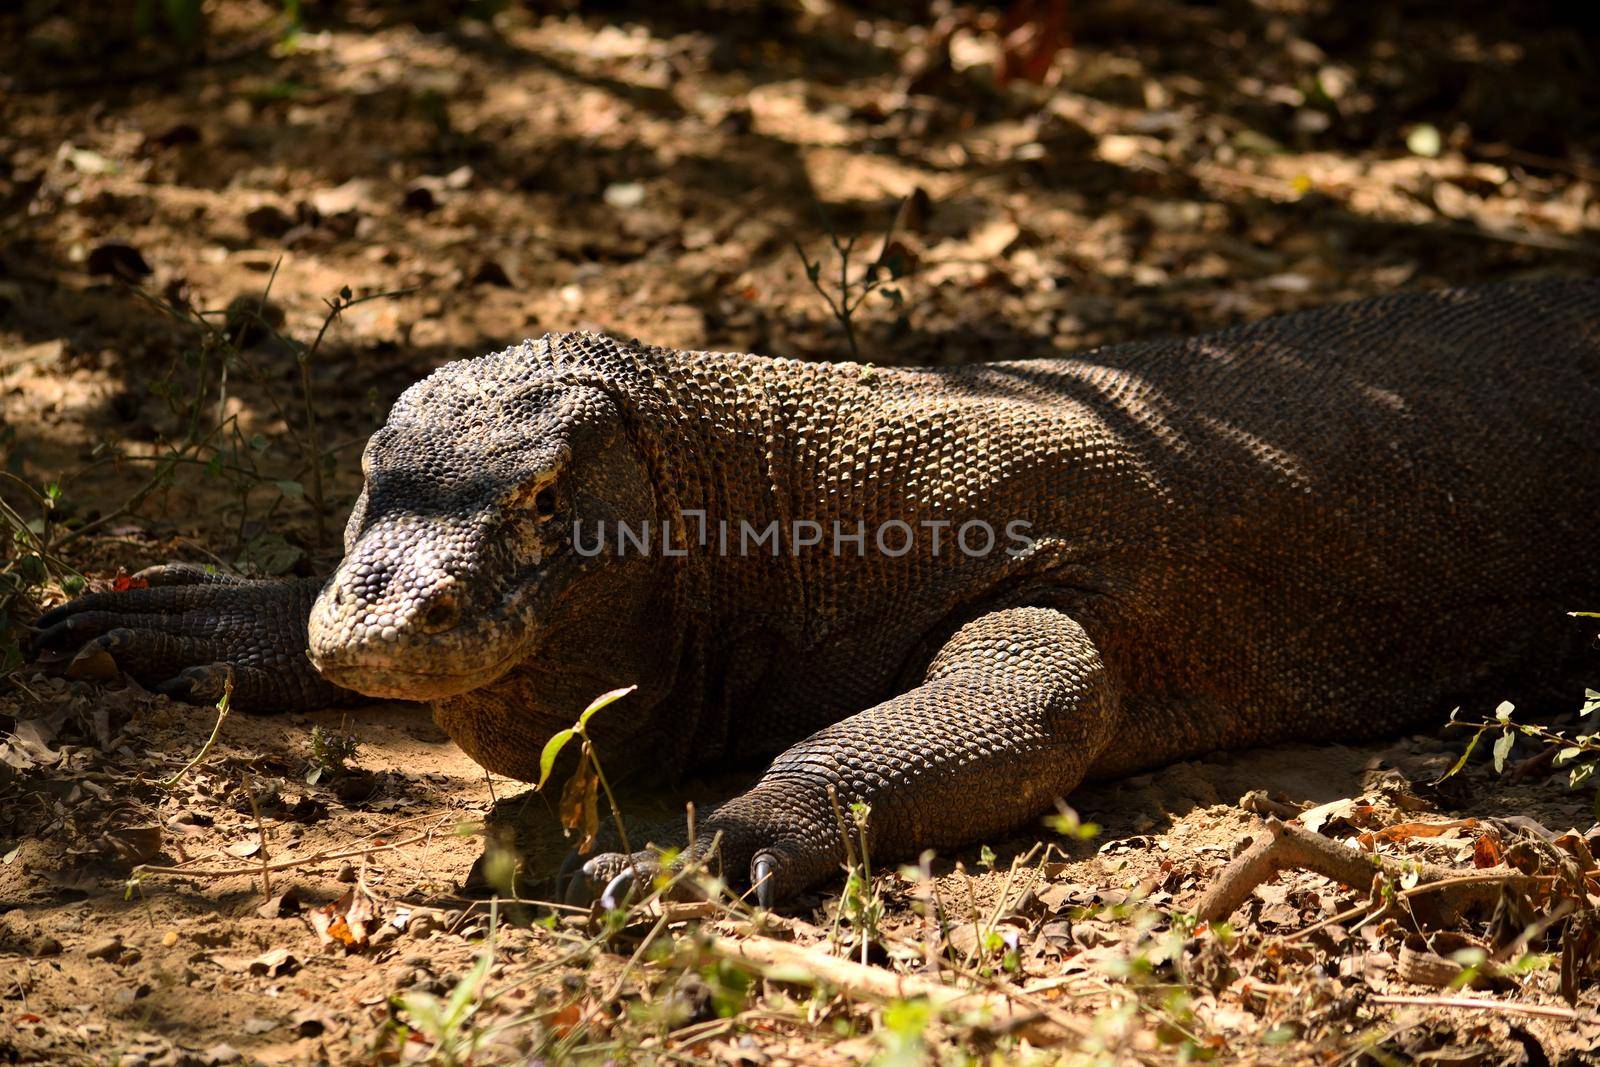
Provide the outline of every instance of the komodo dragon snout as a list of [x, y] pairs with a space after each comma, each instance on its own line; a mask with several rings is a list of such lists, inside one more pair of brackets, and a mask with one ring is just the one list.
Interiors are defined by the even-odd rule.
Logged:
[[405, 392], [386, 426], [373, 435], [362, 458], [365, 484], [346, 528], [346, 555], [318, 597], [309, 619], [309, 651], [313, 664], [326, 680], [368, 696], [439, 701], [489, 685], [513, 667], [540, 656], [546, 643], [562, 639], [549, 622], [598, 562], [573, 551], [572, 521], [642, 521], [653, 513], [653, 499], [639, 461], [627, 443], [617, 407], [599, 388], [533, 376], [509, 389], [482, 390], [474, 378], [435, 376]]

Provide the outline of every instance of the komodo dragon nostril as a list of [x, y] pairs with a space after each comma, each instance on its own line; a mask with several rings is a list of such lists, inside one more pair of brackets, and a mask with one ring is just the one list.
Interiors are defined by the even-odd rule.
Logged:
[[455, 627], [459, 621], [460, 613], [455, 597], [450, 593], [444, 592], [435, 595], [425, 610], [422, 617], [422, 629], [428, 633], [438, 633]]

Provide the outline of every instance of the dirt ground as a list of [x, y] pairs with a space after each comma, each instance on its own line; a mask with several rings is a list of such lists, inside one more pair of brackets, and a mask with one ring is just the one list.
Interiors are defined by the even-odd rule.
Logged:
[[[265, 718], [173, 704], [115, 677], [64, 679], [19, 663], [21, 626], [77, 586], [177, 558], [265, 574], [324, 573], [360, 480], [356, 452], [399, 391], [433, 367], [552, 330], [592, 328], [680, 346], [917, 365], [1030, 356], [1212, 328], [1361, 295], [1544, 274], [1594, 274], [1600, 261], [1600, 38], [1552, 5], [1341, 5], [1315, 0], [1190, 5], [1152, 0], [1027, 5], [1045, 57], [1024, 77], [996, 10], [822, 0], [654, 5], [304, 4], [296, 33], [275, 3], [209, 2], [194, 42], [103, 4], [26, 2], [0, 13], [0, 500], [29, 534], [7, 537], [0, 594], [0, 1062], [163, 1064], [350, 1062], [995, 1062], [1600, 1063], [1600, 999], [1577, 920], [1564, 911], [1522, 948], [1554, 957], [1470, 990], [1406, 980], [1402, 952], [1452, 954], [1414, 915], [1314, 926], [1368, 898], [1307, 871], [1258, 887], [1224, 930], [1181, 920], [1268, 812], [1327, 804], [1311, 820], [1342, 841], [1379, 833], [1386, 852], [1462, 868], [1524, 837], [1546, 864], [1600, 848], [1592, 784], [1572, 791], [1535, 744], [1518, 745], [1509, 779], [1480, 759], [1437, 786], [1470, 735], [1459, 728], [1364, 748], [1298, 746], [1220, 756], [1073, 796], [1094, 840], [1043, 828], [879, 879], [865, 896], [826, 885], [774, 918], [678, 906], [598, 932], [580, 915], [485, 899], [465, 886], [491, 827], [516, 824], [530, 893], [551, 875], [554, 805], [473, 765], [416, 706], [394, 705]], [[867, 955], [875, 969], [1015, 996], [1009, 1021], [852, 986], [739, 963], [740, 939]], [[842, 329], [828, 303], [840, 265], [830, 236], [852, 244], [852, 295], [874, 259], [895, 268]]]

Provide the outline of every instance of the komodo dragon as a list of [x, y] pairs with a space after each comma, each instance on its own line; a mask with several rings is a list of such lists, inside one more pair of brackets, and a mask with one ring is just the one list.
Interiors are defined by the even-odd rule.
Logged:
[[[347, 525], [344, 560], [327, 581], [250, 581], [170, 567], [147, 572], [152, 588], [88, 595], [44, 615], [39, 645], [61, 651], [94, 641], [139, 680], [181, 698], [212, 701], [230, 664], [239, 709], [313, 708], [346, 694], [431, 701], [442, 728], [489, 770], [533, 780], [542, 746], [599, 692], [633, 683], [640, 689], [590, 724], [605, 766], [681, 774], [735, 762], [771, 760], [759, 782], [702, 821], [700, 843], [720, 832], [723, 869], [770, 904], [835, 872], [842, 849], [831, 799], [868, 802], [874, 857], [959, 845], [1025, 825], [1087, 778], [1111, 777], [1220, 749], [1292, 739], [1348, 740], [1399, 731], [1464, 701], [1501, 698], [1516, 681], [1568, 679], [1589, 634], [1565, 612], [1600, 605], [1600, 279], [1534, 281], [1365, 300], [1183, 340], [1121, 345], [1061, 358], [918, 370], [675, 351], [585, 334], [558, 334], [443, 367], [405, 392], [364, 451], [365, 485]], [[615, 896], [631, 878], [627, 859], [609, 853], [586, 864], [586, 884]]]

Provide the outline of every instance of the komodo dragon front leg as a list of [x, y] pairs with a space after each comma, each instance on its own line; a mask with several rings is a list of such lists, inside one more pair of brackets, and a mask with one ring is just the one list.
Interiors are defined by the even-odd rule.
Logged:
[[[729, 873], [747, 871], [759, 902], [766, 907], [836, 871], [846, 855], [829, 787], [843, 808], [860, 801], [870, 806], [867, 837], [872, 856], [891, 860], [924, 848], [957, 846], [1025, 824], [1075, 787], [1114, 732], [1119, 706], [1117, 692], [1091, 639], [1073, 619], [1051, 608], [1021, 607], [990, 612], [961, 627], [937, 654], [918, 687], [816, 732], [780, 755], [753, 788], [723, 805], [700, 827], [697, 844], [703, 848], [720, 834], [720, 868]], [[603, 902], [613, 906], [625, 896], [637, 872], [654, 867], [649, 853], [628, 857], [613, 853], [590, 859], [568, 893], [575, 901], [599, 891]]]
[[191, 565], [177, 564], [147, 568], [133, 577], [148, 586], [83, 596], [41, 615], [34, 647], [40, 652], [63, 654], [85, 647], [110, 652], [117, 665], [143, 685], [183, 701], [210, 702], [222, 697], [227, 676], [232, 672], [232, 706], [245, 711], [270, 712], [312, 709], [355, 700], [356, 694], [325, 681], [307, 658], [308, 617], [324, 581], [318, 579], [252, 580], [215, 573]]

